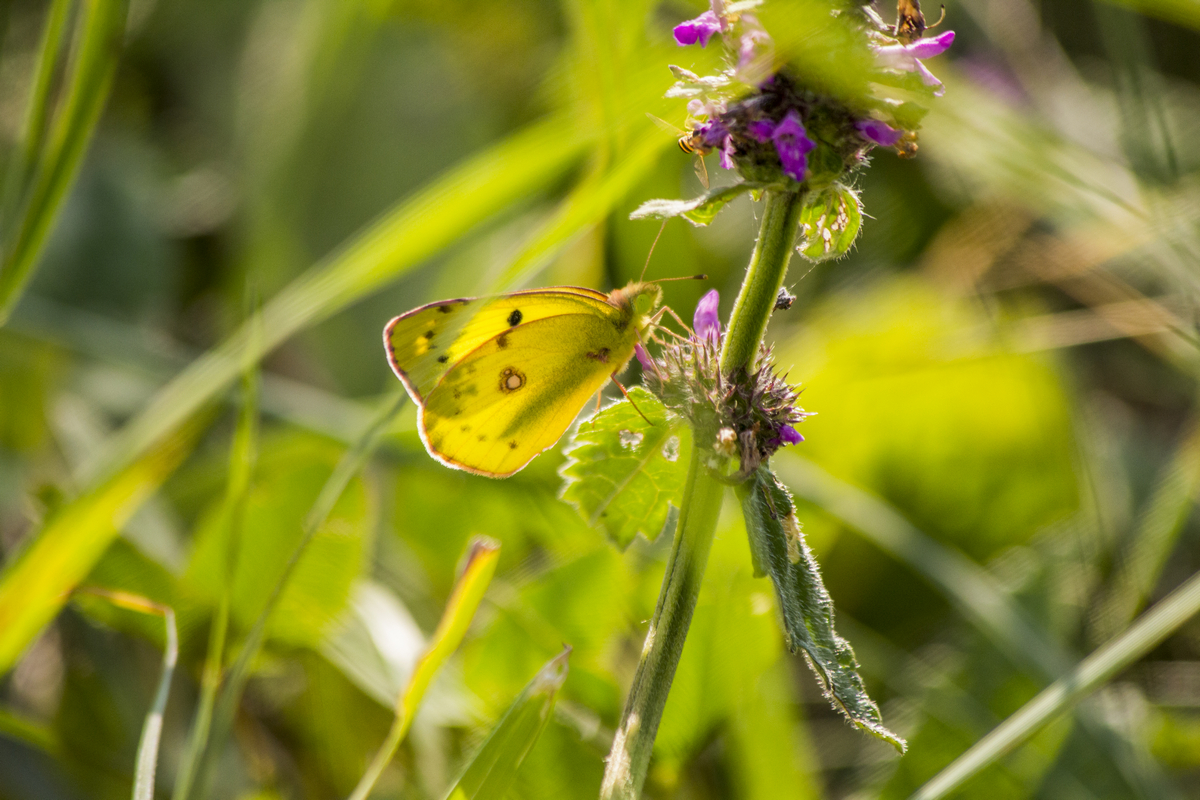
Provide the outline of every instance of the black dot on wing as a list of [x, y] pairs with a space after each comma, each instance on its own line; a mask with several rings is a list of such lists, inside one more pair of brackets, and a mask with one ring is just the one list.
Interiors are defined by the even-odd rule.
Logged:
[[424, 338], [428, 340], [431, 340], [434, 336], [435, 334], [433, 330], [429, 330], [424, 334]]
[[448, 359], [449, 359], [448, 355], [442, 355], [437, 358], [438, 363], [447, 363]]
[[443, 313], [450, 313], [453, 309], [452, 305], [446, 304], [448, 305], [442, 305], [437, 307], [438, 312]]
[[518, 448], [518, 444], [515, 440], [511, 440], [508, 444], [510, 448], [514, 450]]
[[518, 309], [514, 309], [506, 320], [510, 326], [516, 326], [522, 321], [523, 317], [522, 312]]

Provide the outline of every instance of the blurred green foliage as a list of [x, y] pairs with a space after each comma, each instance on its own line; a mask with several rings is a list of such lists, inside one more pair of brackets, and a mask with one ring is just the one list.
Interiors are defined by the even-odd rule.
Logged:
[[[231, 592], [227, 666], [245, 640], [329, 476], [395, 383], [378, 338], [387, 319], [431, 299], [569, 282], [608, 290], [639, 275], [659, 223], [627, 219], [645, 199], [699, 196], [692, 162], [644, 114], [682, 124], [683, 105], [662, 99], [672, 62], [703, 73], [713, 50], [675, 48], [669, 28], [703, 9], [701, 2], [416, 2], [377, 0], [146, 0], [134, 3], [107, 106], [27, 290], [0, 334], [0, 549], [6, 582], [56, 530], [84, 538], [38, 601], [12, 597], [8, 609], [47, 617], [14, 640], [21, 656], [0, 681], [0, 798], [129, 797], [138, 738], [160, 668], [162, 621], [66, 595], [78, 582], [134, 592], [176, 609], [182, 649], [167, 712], [157, 786], [168, 795], [177, 776], [221, 593]], [[647, 791], [657, 798], [906, 797], [1067, 668], [1200, 568], [1195, 431], [1200, 253], [1200, 21], [1186, 3], [963, 0], [946, 8], [955, 48], [931, 65], [948, 89], [925, 122], [916, 160], [878, 151], [860, 180], [864, 232], [849, 257], [813, 267], [796, 257], [787, 282], [798, 301], [771, 322], [778, 362], [804, 387], [805, 441], [777, 459], [805, 458], [861, 517], [796, 486], [799, 514], [883, 722], [910, 741], [907, 756], [854, 731], [827, 706], [804, 664], [787, 653], [769, 581], [754, 578], [741, 516], [728, 498], [687, 646], [664, 717]], [[564, 456], [554, 449], [503, 483], [448, 470], [426, 456], [407, 407], [316, 534], [273, 614], [228, 737], [217, 743], [211, 798], [346, 797], [387, 732], [393, 700], [442, 612], [467, 540], [480, 532], [503, 542], [497, 574], [464, 645], [433, 686], [375, 797], [442, 797], [532, 676], [569, 643], [572, 664], [549, 721], [518, 772], [510, 798], [593, 798], [662, 577], [667, 541], [636, 538], [622, 553], [559, 497]], [[1186, 798], [1200, 793], [1200, 624], [1191, 621], [1098, 693], [963, 787], [957, 797]], [[703, 291], [717, 287], [728, 312], [757, 228], [753, 203], [741, 196], [704, 228], [669, 222], [648, 265], [653, 278], [708, 273], [709, 282], [665, 284], [666, 301], [686, 319]], [[256, 342], [246, 321], [246, 293], [263, 298], [261, 435], [229, 581], [221, 519], [240, 395], [230, 390]], [[0, 145], [10, 155], [19, 140], [48, 1], [9, 2], [0, 65]], [[161, 466], [124, 489], [147, 500], [92, 527], [54, 525], [94, 511], [105, 490], [150, 461]], [[891, 550], [861, 523], [882, 506], [915, 533]], [[969, 565], [975, 582], [945, 582], [945, 564]]]

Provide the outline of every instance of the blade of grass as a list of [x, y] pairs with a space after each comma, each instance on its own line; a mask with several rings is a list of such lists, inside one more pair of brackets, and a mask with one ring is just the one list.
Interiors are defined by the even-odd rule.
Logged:
[[202, 420], [194, 418], [190, 423], [98, 487], [74, 499], [46, 522], [20, 555], [6, 565], [0, 576], [0, 675], [7, 672], [38, 633], [60, 610], [70, 592], [91, 570], [95, 563], [133, 513], [160, 485], [190, 451], [202, 427]]
[[567, 646], [562, 653], [548, 662], [526, 686], [491, 732], [487, 739], [465, 768], [459, 778], [446, 796], [446, 800], [502, 800], [515, 779], [517, 771], [539, 737], [553, 711], [557, 694], [566, 679], [571, 648]]
[[[52, 225], [75, 178], [106, 101], [120, 55], [128, 4], [127, 0], [92, 0], [81, 7], [82, 35], [66, 82], [65, 99], [49, 130], [44, 150], [31, 169], [30, 184], [17, 219], [14, 236], [6, 242], [3, 261], [0, 265], [0, 326], [6, 321], [34, 270]], [[35, 98], [30, 110], [35, 111], [41, 99]]]
[[156, 767], [163, 723], [163, 717], [178, 656], [178, 633], [173, 609], [140, 596], [125, 592], [86, 587], [81, 591], [104, 599], [116, 606], [141, 613], [159, 615], [164, 618], [165, 630], [165, 643], [162, 669], [152, 704], [144, 722], [135, 759], [136, 769], [132, 796], [134, 800], [154, 800]]
[[1194, 420], [1172, 460], [1163, 470], [1152, 495], [1139, 519], [1128, 549], [1116, 563], [1115, 574], [1094, 613], [1094, 624], [1098, 641], [1107, 641], [1117, 634], [1134, 616], [1153, 589], [1189, 515], [1200, 487], [1200, 422]]
[[417, 664], [407, 686], [397, 699], [394, 721], [388, 735], [350, 796], [348, 800], [365, 800], [384, 769], [391, 760], [405, 736], [426, 691], [440, 667], [459, 646], [470, 624], [495, 571], [500, 548], [500, 544], [485, 537], [477, 537], [470, 543], [464, 566], [428, 648]]
[[[468, 160], [399, 205], [342, 248], [308, 270], [267, 303], [262, 310], [264, 336], [257, 347], [256, 360], [301, 329], [318, 322], [379, 289], [442, 250], [485, 219], [558, 179], [597, 134], [577, 131], [560, 115], [533, 125]], [[241, 354], [247, 349], [248, 331], [244, 326], [220, 345], [194, 361], [152, 399], [148, 405], [98, 452], [96, 459], [83, 473], [96, 480], [118, 469], [168, 433], [200, 405], [224, 390], [238, 374]]]
[[52, 0], [38, 50], [38, 59], [25, 118], [20, 144], [4, 174], [4, 186], [3, 203], [0, 207], [2, 218], [3, 241], [7, 242], [12, 228], [12, 218], [28, 186], [30, 168], [38, 159], [44, 145], [53, 79], [59, 66], [65, 31], [75, 0]]
[[1045, 725], [1106, 683], [1115, 675], [1145, 655], [1200, 611], [1200, 573], [1197, 573], [1142, 616], [1122, 634], [1096, 650], [1067, 675], [1054, 682], [943, 770], [913, 795], [913, 800], [935, 800], [944, 796], [1033, 735]]
[[301, 557], [314, 536], [326, 520], [350, 481], [363, 467], [379, 439], [405, 404], [408, 395], [402, 388], [391, 394], [358, 440], [343, 456], [324, 485], [304, 523], [302, 535], [242, 645], [236, 660], [230, 668], [214, 708], [209, 740], [211, 744], [202, 751], [196, 773], [195, 785], [199, 796], [205, 796], [207, 780], [218, 750], [229, 731], [249, 674], [251, 662], [258, 652], [265, 637], [267, 623]]
[[246, 504], [257, 455], [258, 423], [258, 384], [255, 363], [247, 359], [243, 374], [242, 406], [232, 444], [226, 494], [222, 511], [224, 535], [226, 577], [225, 586], [212, 623], [201, 683], [201, 693], [185, 750], [182, 757], [172, 796], [174, 800], [187, 800], [194, 784], [198, 768], [207, 749], [214, 707], [223, 671], [225, 646], [229, 620], [233, 572], [236, 564]]

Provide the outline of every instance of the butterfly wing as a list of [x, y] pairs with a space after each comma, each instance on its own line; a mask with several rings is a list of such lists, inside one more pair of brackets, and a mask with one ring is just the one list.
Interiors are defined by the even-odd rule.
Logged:
[[520, 470], [534, 457], [556, 443], [590, 397], [602, 387], [611, 373], [625, 366], [633, 354], [636, 335], [632, 325], [622, 324], [620, 313], [610, 305], [605, 313], [561, 314], [525, 323], [490, 340], [456, 362], [427, 396], [420, 413], [420, 432], [428, 451], [445, 464], [492, 477], [506, 477]]
[[456, 362], [489, 340], [518, 325], [561, 314], [596, 314], [609, 315], [615, 311], [603, 293], [579, 287], [556, 287], [552, 289], [531, 290], [490, 298], [463, 298], [432, 303], [392, 319], [384, 329], [384, 342], [392, 368], [419, 404]]

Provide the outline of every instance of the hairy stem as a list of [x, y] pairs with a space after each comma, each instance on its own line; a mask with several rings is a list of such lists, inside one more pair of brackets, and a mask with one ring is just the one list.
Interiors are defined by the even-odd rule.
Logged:
[[[699, 440], [693, 447], [678, 526], [666, 567], [663, 583], [623, 714], [612, 744], [600, 793], [601, 800], [634, 800], [640, 796], [651, 758], [655, 737], [694, 611], [724, 494], [724, 485], [704, 466], [710, 449]], [[760, 234], [730, 320], [722, 358], [722, 371], [728, 374], [739, 367], [752, 365], [789, 261], [801, 207], [801, 196], [794, 193], [769, 193]]]
[[803, 204], [801, 194], [794, 192], [768, 192], [758, 240], [732, 313], [722, 355], [721, 369], [723, 373], [730, 374], [740, 367], [752, 367], [787, 269]]

